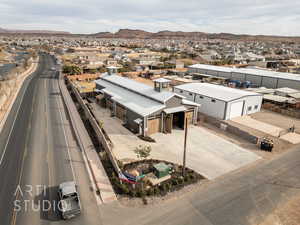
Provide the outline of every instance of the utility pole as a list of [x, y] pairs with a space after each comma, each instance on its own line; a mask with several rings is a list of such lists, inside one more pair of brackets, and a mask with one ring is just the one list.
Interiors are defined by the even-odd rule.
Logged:
[[186, 160], [186, 147], [187, 141], [188, 125], [188, 118], [185, 118], [185, 132], [184, 143], [184, 147], [183, 162], [182, 175], [184, 178], [185, 174]]

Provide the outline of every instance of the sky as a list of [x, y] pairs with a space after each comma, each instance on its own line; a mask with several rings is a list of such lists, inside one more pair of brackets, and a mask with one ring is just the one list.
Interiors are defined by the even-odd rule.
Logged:
[[163, 30], [178, 31], [196, 31], [214, 33], [218, 33], [222, 32], [240, 34], [258, 34], [273, 35], [300, 36], [300, 0], [104, 0], [4, 0], [0, 0], [0, 27], [8, 29], [35, 29], [68, 31], [74, 33], [80, 33], [115, 32], [121, 28], [138, 29], [154, 32]]

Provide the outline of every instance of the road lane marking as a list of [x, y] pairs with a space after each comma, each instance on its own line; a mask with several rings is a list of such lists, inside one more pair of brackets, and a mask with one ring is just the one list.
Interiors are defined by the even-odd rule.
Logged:
[[27, 87], [23, 92], [23, 93], [20, 103], [18, 107], [17, 112], [12, 125], [7, 139], [4, 150], [1, 157], [0, 161], [0, 165], [2, 164], [4, 157], [4, 156], [6, 152], [7, 147], [10, 140], [10, 137], [12, 133], [16, 120], [19, 114], [20, 108], [22, 104], [24, 96], [27, 90], [28, 86]]
[[[16, 186], [20, 186], [21, 181], [23, 176], [23, 172], [25, 159], [27, 155], [28, 149], [27, 147], [29, 139], [29, 131], [31, 130], [32, 124], [31, 126], [32, 121], [32, 117], [34, 106], [36, 102], [36, 94], [35, 96], [36, 90], [36, 85], [35, 87], [34, 93], [33, 97], [32, 108], [29, 118], [29, 122], [28, 126], [26, 130], [26, 133], [25, 146], [22, 160], [20, 173], [18, 181], [18, 185]], [[13, 214], [12, 216], [11, 225], [15, 225], [16, 224], [17, 216], [17, 210], [16, 212], [13, 208]], [[17, 192], [15, 199], [16, 201], [19, 197], [19, 192]]]
[[[24, 97], [25, 94], [29, 85], [33, 78], [31, 75], [35, 72], [32, 72], [27, 78], [25, 78], [19, 90], [19, 91], [21, 90], [22, 90], [24, 84], [28, 79], [28, 84], [26, 88], [23, 92], [21, 100], [15, 117], [11, 128], [7, 140], [5, 147], [0, 160], [0, 167], [3, 161], [4, 157], [4, 156], [6, 152], [7, 146], [9, 142], [11, 134], [13, 130], [15, 122], [18, 116], [20, 108], [22, 104]], [[12, 104], [14, 104], [16, 100], [19, 97], [17, 96], [15, 100]], [[37, 67], [35, 73], [36, 72], [38, 68]], [[18, 95], [19, 92], [16, 94]], [[13, 105], [12, 106], [13, 108]]]
[[68, 155], [70, 162], [71, 169], [74, 182], [75, 180], [76, 182], [74, 170], [71, 158], [70, 151], [68, 144], [68, 143], [65, 130], [64, 126], [64, 122], [63, 119], [62, 114], [59, 103], [58, 102], [57, 98], [55, 98], [56, 100], [59, 111], [60, 117], [62, 124], [63, 134], [64, 132], [64, 138], [66, 143]]

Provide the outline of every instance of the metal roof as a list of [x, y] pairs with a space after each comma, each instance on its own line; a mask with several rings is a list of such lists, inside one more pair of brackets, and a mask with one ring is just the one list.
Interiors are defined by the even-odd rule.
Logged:
[[281, 96], [277, 95], [267, 94], [269, 95], [264, 95], [264, 99], [267, 100], [281, 103], [285, 103], [285, 102], [293, 104], [294, 103], [296, 103], [295, 99]]
[[155, 101], [151, 99], [139, 94], [124, 88], [120, 88], [119, 86], [105, 80], [100, 79], [95, 81], [95, 83], [105, 88], [101, 90], [105, 93], [113, 97], [112, 98], [112, 99], [125, 107], [138, 114], [142, 116], [146, 116], [164, 108], [165, 108], [165, 105], [157, 101]]
[[186, 110], [187, 108], [183, 106], [177, 106], [179, 107], [168, 108], [163, 111], [167, 114], [170, 114], [178, 112], [182, 112]]
[[263, 95], [257, 93], [241, 90], [213, 84], [207, 83], [188, 83], [190, 84], [185, 84], [173, 87], [177, 89], [186, 91], [205, 96], [223, 101], [227, 102], [235, 100], [243, 97], [250, 96], [261, 96]]
[[275, 93], [275, 89], [265, 88], [266, 87], [262, 87], [258, 88], [248, 88], [245, 90], [258, 93], [263, 94], [273, 94]]
[[300, 92], [296, 93], [288, 94], [288, 96], [296, 99], [300, 99]]
[[291, 80], [296, 81], [300, 81], [300, 74], [287, 73], [279, 72], [272, 71], [259, 69], [233, 68], [221, 66], [217, 66], [202, 64], [196, 64], [188, 67], [190, 68], [203, 69], [216, 71], [234, 73], [239, 73], [252, 75], [259, 76], [270, 77], [274, 78]]
[[154, 90], [154, 87], [151, 87], [142, 83], [123, 77], [116, 75], [108, 75], [106, 72], [100, 79], [110, 82], [114, 84], [122, 87], [138, 94], [143, 95], [148, 98], [164, 103], [171, 98], [178, 95], [172, 92], [167, 91], [163, 91], [159, 92]]
[[300, 93], [300, 91], [298, 90], [286, 87], [282, 88], [279, 88], [274, 91], [279, 92], [281, 92], [287, 94], [291, 94]]
[[171, 80], [163, 78], [159, 78], [152, 81], [162, 83], [167, 83], [171, 82]]

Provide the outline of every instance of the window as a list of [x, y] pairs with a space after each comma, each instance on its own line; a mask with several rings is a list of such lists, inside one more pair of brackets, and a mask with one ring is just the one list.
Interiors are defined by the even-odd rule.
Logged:
[[181, 91], [180, 89], [180, 93], [183, 93], [182, 89]]
[[248, 109], [248, 111], [251, 111], [252, 110], [252, 106], [249, 106]]
[[215, 103], [217, 101], [214, 99], [212, 99], [211, 102]]
[[255, 105], [254, 109], [257, 110], [258, 109], [258, 105]]
[[205, 98], [203, 96], [199, 96], [200, 100], [201, 99]]
[[194, 95], [192, 94], [194, 93], [189, 93], [190, 96]]

